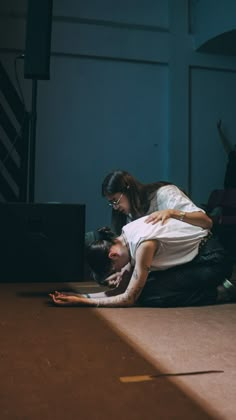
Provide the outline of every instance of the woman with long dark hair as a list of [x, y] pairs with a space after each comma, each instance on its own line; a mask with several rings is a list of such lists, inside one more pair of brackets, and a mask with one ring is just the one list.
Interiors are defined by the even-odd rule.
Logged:
[[[170, 182], [162, 181], [151, 183], [142, 183], [127, 171], [121, 170], [115, 170], [108, 174], [103, 181], [102, 186], [102, 196], [106, 198], [110, 207], [112, 208], [111, 226], [115, 234], [119, 235], [124, 225], [143, 216], [149, 215], [145, 222], [154, 224], [159, 222], [164, 223], [169, 219], [173, 219], [180, 220], [186, 223], [206, 229], [211, 229], [212, 225], [212, 221], [207, 215], [204, 210], [196, 206], [184, 192]], [[122, 279], [123, 272], [107, 277], [106, 282], [110, 287], [117, 286]], [[96, 232], [89, 232], [86, 236], [86, 245], [88, 245], [96, 239]]]
[[129, 263], [131, 268], [127, 277], [115, 288], [101, 293], [85, 295], [67, 294], [56, 292], [50, 295], [55, 304], [63, 306], [67, 305], [88, 306], [119, 307], [128, 307], [136, 305], [158, 307], [190, 306], [235, 301], [236, 297], [236, 289], [233, 283], [229, 280], [232, 273], [232, 266], [219, 242], [207, 230], [170, 217], [163, 225], [160, 221], [154, 224], [147, 222], [147, 215], [127, 224], [123, 227], [121, 235], [117, 236], [108, 228], [103, 228], [98, 231], [98, 240], [89, 245], [87, 251], [87, 259], [90, 266], [97, 278], [103, 279], [115, 272], [121, 272]]
[[108, 199], [109, 204], [112, 208], [112, 229], [119, 235], [123, 226], [129, 222], [145, 215], [150, 215], [146, 222], [156, 223], [160, 220], [163, 224], [169, 218], [179, 219], [187, 223], [209, 229], [212, 227], [212, 221], [206, 214], [203, 209], [198, 208], [189, 198], [185, 193], [176, 186], [166, 181], [161, 181], [153, 183], [144, 184], [139, 181], [128, 172], [120, 170], [116, 170], [106, 176], [102, 184], [102, 196]]

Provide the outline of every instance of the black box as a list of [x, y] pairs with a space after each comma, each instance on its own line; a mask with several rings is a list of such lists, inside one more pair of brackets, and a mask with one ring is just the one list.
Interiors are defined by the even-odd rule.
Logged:
[[85, 225], [85, 205], [81, 204], [25, 203], [0, 203], [0, 282], [77, 282], [83, 280], [84, 268], [84, 247]]

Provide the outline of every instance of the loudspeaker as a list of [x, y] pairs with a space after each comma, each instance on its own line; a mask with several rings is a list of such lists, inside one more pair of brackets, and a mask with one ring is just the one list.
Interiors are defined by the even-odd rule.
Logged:
[[43, 203], [12, 203], [0, 203], [0, 247], [1, 251], [0, 256], [0, 282], [78, 282], [84, 280], [84, 266], [85, 250], [84, 246], [85, 230], [85, 204]]
[[25, 53], [24, 66], [24, 77], [26, 78], [42, 80], [50, 80], [50, 61], [51, 39], [52, 15], [52, 0], [28, 0], [26, 31]]

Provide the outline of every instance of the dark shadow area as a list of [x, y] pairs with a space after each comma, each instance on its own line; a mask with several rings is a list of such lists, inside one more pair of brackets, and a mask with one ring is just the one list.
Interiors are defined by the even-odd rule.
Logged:
[[[47, 283], [41, 284], [38, 288], [38, 284], [31, 284], [30, 288], [35, 290], [29, 290], [29, 283], [24, 283], [21, 285], [23, 290], [16, 293], [16, 296], [24, 298], [41, 298], [48, 297], [49, 293], [51, 293], [57, 290], [66, 294], [71, 294], [71, 293], [75, 294], [92, 293], [103, 291], [107, 288], [99, 286], [95, 283], [94, 284], [90, 282], [86, 284], [85, 282], [83, 283], [75, 283], [73, 286], [73, 283], [69, 283], [69, 285], [65, 283], [60, 283], [57, 289], [57, 284], [51, 283]], [[16, 285], [19, 283], [17, 281]], [[5, 283], [6, 285], [9, 283]]]
[[[52, 293], [55, 289], [52, 285], [49, 289], [40, 291], [26, 291], [28, 290], [17, 292], [16, 295], [17, 297], [28, 298], [43, 298], [48, 297], [49, 293]], [[66, 287], [63, 287], [59, 290], [62, 291], [65, 293], [75, 293], [74, 289]]]

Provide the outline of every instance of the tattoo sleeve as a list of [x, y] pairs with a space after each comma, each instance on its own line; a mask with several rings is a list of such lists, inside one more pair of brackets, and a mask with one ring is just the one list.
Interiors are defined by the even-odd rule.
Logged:
[[151, 266], [152, 260], [157, 248], [157, 243], [154, 241], [146, 241], [140, 245], [136, 253], [136, 260], [134, 269], [130, 280], [125, 291], [122, 293], [115, 296], [104, 297], [98, 298], [92, 298], [91, 294], [88, 305], [92, 306], [119, 307], [126, 307], [133, 306], [137, 300], [141, 293], [145, 285], [149, 271]]

